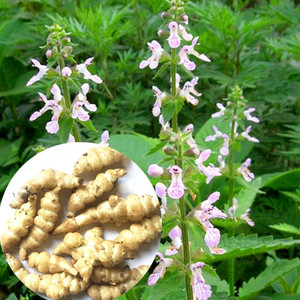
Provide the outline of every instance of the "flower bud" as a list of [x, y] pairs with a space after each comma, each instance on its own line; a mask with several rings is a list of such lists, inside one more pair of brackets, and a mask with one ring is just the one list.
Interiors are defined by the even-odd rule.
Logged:
[[181, 21], [185, 24], [188, 25], [189, 20], [187, 15], [185, 14], [184, 14], [180, 16], [179, 19]]
[[165, 20], [172, 19], [172, 15], [167, 12], [162, 12], [161, 14], [161, 18]]
[[198, 157], [200, 153], [198, 148], [190, 148], [184, 152], [184, 156], [193, 157]]
[[168, 155], [173, 155], [178, 153], [174, 147], [167, 146], [163, 148], [164, 153]]
[[159, 177], [164, 173], [164, 169], [158, 165], [157, 164], [153, 164], [149, 166], [148, 170], [148, 174], [152, 177]]
[[72, 70], [68, 67], [64, 67], [61, 72], [62, 76], [66, 78], [70, 77], [72, 73]]
[[62, 40], [65, 42], [70, 43], [71, 41], [70, 37], [66, 37]]
[[51, 57], [53, 53], [52, 50], [48, 49], [46, 52], [46, 57], [49, 58]]
[[159, 37], [168, 37], [169, 36], [169, 32], [165, 30], [159, 29], [157, 33]]

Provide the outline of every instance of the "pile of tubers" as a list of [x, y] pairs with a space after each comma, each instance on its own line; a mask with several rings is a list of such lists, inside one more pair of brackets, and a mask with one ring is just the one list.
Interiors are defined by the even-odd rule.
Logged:
[[[118, 179], [127, 174], [124, 168], [108, 169], [104, 173], [99, 173], [101, 169], [123, 160], [125, 156], [117, 151], [105, 146], [90, 149], [79, 158], [74, 167], [73, 175], [51, 169], [43, 170], [21, 187], [10, 206], [15, 209], [14, 217], [8, 220], [6, 229], [2, 234], [0, 239], [2, 248], [10, 267], [22, 282], [34, 292], [43, 293], [54, 300], [61, 299], [69, 295], [75, 295], [86, 290], [91, 299], [108, 300], [115, 299], [133, 287], [144, 275], [150, 266], [141, 266], [131, 269], [123, 261], [129, 259], [134, 259], [135, 253], [141, 246], [150, 242], [158, 237], [161, 231], [161, 217], [157, 214], [159, 210], [159, 203], [157, 198], [149, 195], [140, 196], [133, 194], [124, 199], [119, 195], [110, 195], [108, 199], [95, 206], [89, 208], [77, 215], [78, 211], [84, 209], [87, 204], [93, 203], [105, 192], [112, 191]], [[84, 235], [78, 232], [82, 226], [93, 223], [114, 225], [116, 228], [131, 223], [128, 229], [121, 230], [120, 235], [113, 240], [104, 240], [102, 227], [98, 226], [87, 230]], [[72, 193], [67, 206], [67, 219], [61, 224], [54, 228], [61, 208], [60, 193], [61, 189], [71, 189]], [[48, 240], [51, 235], [65, 234], [64, 238], [55, 248], [52, 255], [48, 252], [37, 252], [40, 246]], [[27, 260], [29, 267], [37, 269], [41, 274], [31, 273], [24, 267], [19, 259], [8, 252], [10, 248], [19, 246], [19, 256], [22, 261]], [[90, 171], [99, 172], [95, 179], [84, 185], [81, 175]], [[64, 257], [70, 256], [69, 261]], [[39, 195], [43, 196], [39, 202]]]

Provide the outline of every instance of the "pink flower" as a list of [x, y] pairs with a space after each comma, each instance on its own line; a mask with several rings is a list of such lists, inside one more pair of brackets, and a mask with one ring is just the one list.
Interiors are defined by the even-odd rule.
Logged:
[[189, 21], [187, 14], [186, 16], [186, 14], [181, 16], [182, 23], [186, 24], [187, 26]]
[[250, 211], [250, 209], [247, 209], [244, 214], [243, 214], [239, 217], [244, 220], [248, 223], [248, 225], [252, 227], [256, 225], [255, 224], [253, 220], [249, 217]]
[[169, 258], [163, 258], [165, 257], [161, 254], [163, 253], [158, 252], [157, 255], [160, 258], [158, 266], [155, 268], [153, 274], [150, 275], [148, 279], [148, 285], [151, 286], [155, 285], [160, 278], [163, 278], [167, 268], [173, 263], [173, 259]]
[[232, 219], [234, 215], [236, 211], [236, 210], [238, 207], [238, 202], [236, 198], [233, 198], [233, 202], [232, 206], [228, 209], [228, 214]]
[[69, 137], [67, 143], [71, 143], [75, 142], [75, 139], [73, 135], [71, 134], [69, 134]]
[[[182, 91], [181, 89], [180, 95], [185, 98], [188, 102], [194, 105], [197, 105], [199, 101], [193, 96], [194, 95], [199, 97], [203, 94], [197, 92], [194, 87], [198, 82], [198, 77], [196, 77], [191, 80], [192, 81], [187, 81], [184, 85]], [[192, 95], [190, 94], [194, 94]]]
[[101, 140], [100, 145], [104, 146], [109, 147], [109, 139], [110, 139], [109, 135], [109, 131], [107, 130], [105, 130], [101, 135]]
[[49, 58], [51, 57], [53, 53], [52, 50], [48, 49], [45, 54], [46, 54], [46, 57]]
[[170, 127], [169, 122], [166, 122], [165, 124], [162, 113], [159, 117], [159, 122], [161, 125], [162, 126], [162, 130], [165, 131], [169, 129]]
[[194, 125], [192, 124], [187, 125], [184, 129], [183, 132], [184, 133], [188, 133], [193, 131], [194, 129]]
[[152, 55], [146, 60], [144, 60], [140, 63], [139, 68], [142, 69], [149, 65], [150, 69], [154, 69], [157, 68], [159, 61], [163, 53], [163, 50], [160, 44], [155, 40], [152, 41], [147, 43], [150, 51], [152, 52]]
[[220, 154], [224, 156], [227, 156], [229, 153], [229, 136], [226, 134], [222, 134], [222, 136], [220, 137], [222, 137], [224, 141], [223, 140], [223, 144], [220, 150]]
[[222, 132], [218, 130], [217, 125], [216, 127], [214, 124], [213, 129], [215, 133], [214, 135], [210, 135], [205, 138], [206, 143], [207, 142], [210, 141], [214, 141], [218, 138], [222, 136], [223, 134]]
[[252, 129], [252, 126], [248, 126], [245, 131], [246, 132], [242, 132], [241, 135], [246, 139], [251, 142], [257, 143], [260, 141], [257, 138], [253, 137], [252, 138], [249, 134]]
[[182, 238], [182, 232], [179, 226], [175, 226], [169, 233], [169, 236], [172, 240], [172, 244], [170, 248], [165, 251], [165, 254], [169, 256], [177, 254], [179, 252], [177, 251], [182, 245], [182, 241], [181, 236]]
[[203, 54], [200, 54], [193, 48], [197, 45], [198, 37], [195, 37], [192, 42], [192, 45], [188, 46], [187, 45], [182, 47], [179, 54], [180, 59], [179, 64], [183, 64], [185, 68], [189, 70], [193, 70], [196, 68], [196, 64], [193, 62], [189, 60], [188, 55], [193, 55], [202, 60], [208, 62], [210, 62], [210, 60], [207, 56]]
[[179, 37], [178, 30], [178, 24], [174, 21], [173, 21], [169, 23], [170, 35], [168, 39], [167, 38], [170, 47], [173, 48], [178, 48], [180, 46], [181, 38]]
[[31, 66], [36, 67], [40, 70], [39, 71], [37, 74], [30, 78], [26, 85], [29, 86], [43, 78], [43, 76], [47, 74], [48, 68], [46, 65], [41, 65], [39, 61], [35, 59], [31, 59], [33, 65]]
[[173, 199], [179, 199], [184, 195], [184, 191], [185, 187], [182, 181], [182, 170], [180, 167], [176, 166], [173, 166], [168, 169], [172, 176], [172, 180], [170, 185], [167, 190], [169, 197]]
[[193, 38], [192, 34], [187, 33], [187, 32], [185, 28], [185, 27], [180, 24], [179, 26], [179, 30], [178, 30], [180, 35], [182, 36], [184, 40], [189, 41], [191, 41]]
[[190, 267], [190, 268], [192, 272], [191, 285], [192, 285], [193, 295], [194, 300], [206, 300], [210, 298], [212, 294], [211, 287], [205, 283], [205, 279], [203, 277], [202, 273], [202, 269], [205, 265], [204, 263], [200, 262], [193, 264]]
[[194, 137], [190, 137], [187, 141], [187, 143], [190, 148], [195, 155], [195, 156], [199, 156], [200, 155], [200, 151], [194, 139], [192, 138]]
[[68, 67], [64, 67], [61, 72], [62, 76], [68, 78], [66, 77], [70, 77], [72, 73], [72, 70]]
[[211, 115], [211, 117], [216, 118], [217, 118], [224, 115], [226, 108], [220, 103], [218, 103], [216, 104], [219, 109], [219, 112], [217, 112]]
[[48, 133], [52, 134], [56, 133], [59, 129], [58, 120], [60, 115], [63, 110], [62, 106], [58, 104], [58, 101], [54, 100], [47, 100], [46, 96], [42, 93], [39, 93], [40, 98], [45, 104], [43, 108], [39, 111], [34, 112], [30, 117], [29, 121], [33, 121], [49, 110], [51, 110], [53, 114], [51, 121], [48, 122], [45, 127]]
[[237, 170], [241, 175], [242, 173], [242, 175], [247, 182], [251, 182], [255, 177], [255, 175], [253, 173], [252, 174], [248, 168], [249, 167], [251, 163], [251, 159], [249, 157]]
[[91, 65], [93, 62], [94, 57], [90, 57], [92, 58], [88, 58], [83, 64], [80, 64], [76, 66], [76, 70], [80, 73], [83, 74], [84, 78], [84, 79], [88, 79], [94, 81], [96, 83], [100, 84], [102, 83], [102, 79], [98, 76], [97, 75], [93, 75], [88, 71], [87, 66]]
[[209, 196], [207, 200], [203, 201], [200, 205], [200, 209], [196, 210], [194, 213], [195, 218], [198, 220], [203, 227], [206, 232], [209, 228], [213, 228], [213, 226], [209, 221], [210, 219], [215, 218], [221, 218], [223, 219], [227, 217], [227, 215], [221, 211], [221, 210], [214, 206], [212, 204], [218, 200], [220, 196], [220, 192], [214, 192]]
[[162, 183], [158, 182], [155, 186], [155, 189], [157, 196], [161, 198], [161, 203], [162, 201], [161, 208], [161, 212], [162, 218], [165, 215], [167, 207], [167, 197], [166, 199], [167, 191], [167, 187]]
[[96, 111], [97, 109], [96, 105], [95, 104], [91, 104], [87, 101], [86, 96], [89, 90], [89, 85], [86, 83], [81, 86], [82, 90], [77, 96], [75, 100], [72, 105], [72, 118], [76, 119], [77, 118], [82, 121], [84, 122], [90, 119], [88, 112], [83, 109], [83, 105], [87, 110], [92, 111]]
[[155, 86], [152, 87], [155, 96], [156, 98], [156, 102], [154, 104], [152, 111], [153, 116], [158, 117], [160, 115], [161, 111], [162, 102], [166, 97], [166, 93], [161, 91]]
[[209, 228], [206, 230], [206, 234], [204, 240], [207, 246], [213, 248], [217, 246], [219, 244], [221, 236], [220, 231], [216, 228]]
[[164, 173], [164, 169], [158, 165], [156, 164], [151, 164], [148, 168], [148, 174], [152, 177], [159, 177]]
[[54, 84], [51, 89], [51, 93], [53, 94], [54, 101], [59, 102], [62, 100], [61, 90], [60, 89], [58, 85], [56, 84]]
[[253, 112], [257, 109], [254, 108], [249, 108], [249, 109], [244, 111], [244, 114], [247, 120], [251, 121], [255, 123], [259, 123], [261, 121], [256, 117], [252, 117], [251, 114]]

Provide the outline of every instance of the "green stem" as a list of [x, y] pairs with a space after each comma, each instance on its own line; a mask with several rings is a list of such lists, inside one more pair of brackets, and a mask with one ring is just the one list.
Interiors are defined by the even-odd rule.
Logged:
[[[65, 104], [67, 111], [70, 111], [71, 107], [71, 102], [70, 93], [69, 89], [68, 82], [62, 78], [61, 81], [63, 92]], [[76, 142], [81, 142], [79, 130], [75, 120], [73, 120], [72, 129], [72, 133]], [[64, 61], [61, 57], [59, 60], [59, 65], [61, 71], [64, 67], [65, 66]]]
[[[182, 236], [183, 258], [185, 266], [187, 266], [191, 263], [189, 243], [188, 233], [186, 219], [185, 200], [183, 196], [179, 201], [180, 211], [180, 216], [181, 220], [180, 225], [182, 232]], [[171, 89], [172, 101], [176, 102], [176, 74], [177, 70], [176, 59], [176, 49], [172, 49], [171, 56]], [[193, 300], [193, 296], [192, 289], [190, 282], [191, 278], [190, 277], [190, 272], [186, 270], [185, 277], [185, 282], [187, 298], [189, 300]], [[174, 162], [182, 169], [182, 147], [181, 142], [182, 141], [178, 140], [177, 148], [178, 152], [178, 157]], [[178, 124], [178, 114], [176, 108], [172, 118], [172, 126], [174, 134], [179, 132]]]
[[235, 259], [233, 258], [228, 260], [228, 278], [229, 286], [230, 296], [233, 297], [235, 293], [235, 280], [234, 275], [235, 263]]
[[[228, 165], [229, 171], [229, 179], [228, 183], [229, 187], [228, 194], [228, 204], [230, 208], [233, 204], [234, 190], [234, 164], [233, 166], [234, 160], [234, 152], [235, 132], [235, 126], [236, 122], [235, 118], [236, 112], [236, 108], [234, 108], [233, 116], [231, 126], [231, 130], [229, 146], [229, 163], [228, 161], [229, 167]], [[228, 260], [228, 280], [229, 284], [230, 296], [234, 296], [235, 290], [235, 259], [233, 258]]]

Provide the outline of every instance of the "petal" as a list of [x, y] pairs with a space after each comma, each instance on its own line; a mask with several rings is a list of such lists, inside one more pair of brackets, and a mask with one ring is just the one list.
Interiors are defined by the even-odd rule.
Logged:
[[158, 197], [163, 198], [166, 196], [167, 187], [162, 183], [158, 182], [155, 186], [155, 190]]
[[208, 199], [207, 199], [211, 204], [216, 202], [220, 197], [220, 192], [216, 191], [218, 192], [215, 192], [209, 195]]
[[157, 164], [153, 164], [148, 167], [148, 174], [152, 177], [159, 177], [164, 173], [164, 169], [158, 165]]
[[36, 120], [37, 118], [41, 116], [41, 113], [38, 111], [34, 112], [30, 117], [29, 120], [32, 121]]
[[207, 149], [203, 151], [202, 152], [199, 157], [201, 161], [202, 162], [206, 161], [210, 156], [211, 154], [211, 150], [209, 149]]
[[89, 92], [89, 84], [87, 83], [83, 83], [85, 84], [82, 84], [81, 88], [82, 90], [85, 95]]
[[179, 226], [178, 225], [174, 227], [169, 233], [169, 237], [173, 240], [178, 237], [181, 238], [182, 234], [182, 232]]
[[57, 121], [51, 121], [46, 124], [46, 129], [48, 133], [53, 134], [57, 133], [59, 129], [59, 126]]
[[93, 57], [86, 59], [87, 60], [83, 63], [86, 65], [91, 65], [93, 62], [94, 57]]
[[89, 79], [95, 82], [96, 83], [101, 84], [103, 82], [101, 78], [97, 75], [91, 75]]

